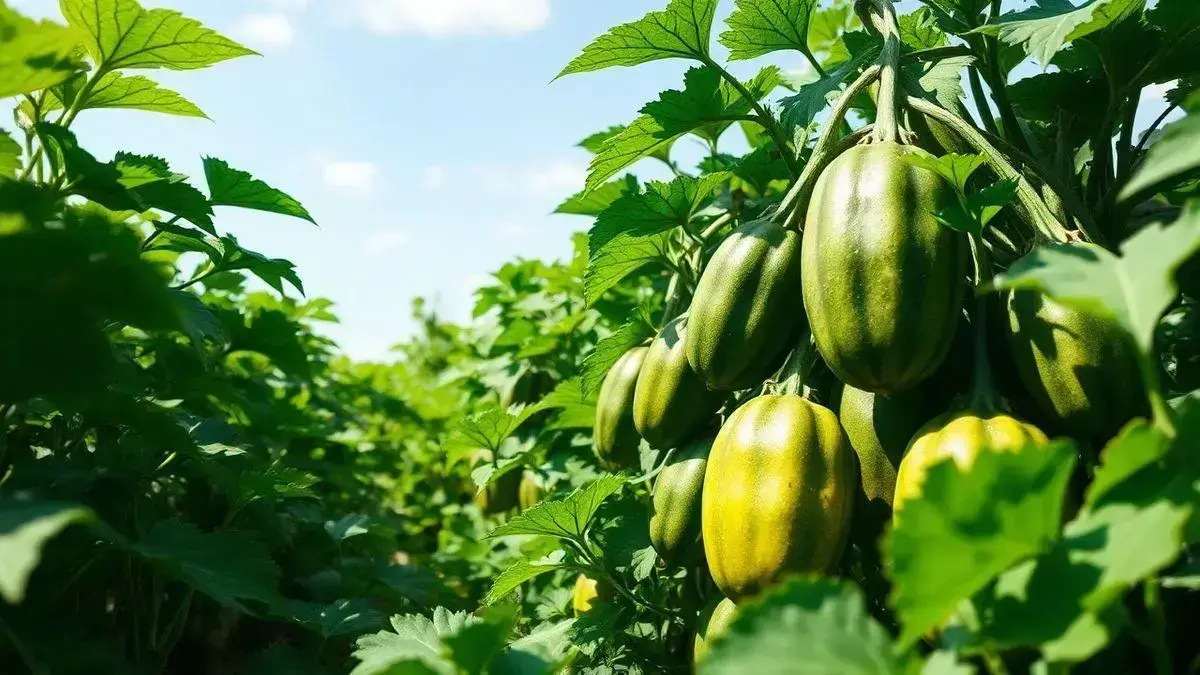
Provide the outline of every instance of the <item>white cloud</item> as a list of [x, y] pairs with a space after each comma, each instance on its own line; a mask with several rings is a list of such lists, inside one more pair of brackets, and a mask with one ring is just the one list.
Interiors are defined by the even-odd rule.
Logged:
[[538, 230], [535, 226], [527, 222], [521, 221], [502, 221], [496, 225], [495, 229], [497, 233], [506, 238], [525, 238], [534, 234]]
[[538, 30], [547, 24], [550, 14], [551, 0], [356, 0], [358, 17], [372, 32], [388, 35], [416, 33], [440, 37], [455, 35], [518, 34]]
[[262, 14], [246, 14], [239, 18], [231, 31], [232, 34], [252, 47], [262, 49], [285, 48], [295, 41], [296, 31], [289, 17], [281, 13], [264, 13]]
[[322, 178], [327, 185], [339, 189], [366, 195], [373, 190], [380, 169], [375, 163], [364, 161], [351, 161], [341, 160], [325, 163], [322, 170]]
[[518, 165], [477, 163], [457, 166], [431, 165], [423, 171], [422, 184], [429, 189], [439, 189], [451, 184], [469, 185], [474, 189], [496, 196], [531, 196], [537, 198], [559, 198], [573, 194], [583, 188], [588, 167], [584, 163], [565, 159], [553, 159], [536, 165]]
[[405, 247], [411, 243], [413, 238], [411, 233], [407, 230], [398, 228], [379, 230], [369, 235], [363, 243], [364, 252], [371, 256], [390, 253]]
[[268, 0], [269, 5], [281, 11], [297, 13], [305, 11], [309, 5], [308, 0]]

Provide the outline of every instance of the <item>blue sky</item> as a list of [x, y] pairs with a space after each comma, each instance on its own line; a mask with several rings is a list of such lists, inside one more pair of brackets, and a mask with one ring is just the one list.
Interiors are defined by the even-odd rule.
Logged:
[[[387, 348], [412, 333], [411, 299], [426, 296], [448, 319], [467, 320], [472, 290], [487, 280], [488, 273], [516, 256], [554, 258], [569, 253], [569, 233], [589, 225], [585, 218], [549, 215], [556, 204], [581, 188], [589, 155], [574, 144], [594, 131], [627, 121], [662, 89], [679, 87], [687, 62], [669, 61], [550, 80], [586, 43], [609, 28], [667, 4], [664, 0], [146, 0], [143, 5], [172, 7], [263, 53], [194, 72], [143, 72], [198, 104], [214, 122], [131, 111], [87, 111], [75, 125], [85, 145], [102, 159], [120, 149], [165, 155], [175, 170], [201, 177], [201, 155], [218, 156], [299, 198], [320, 224], [230, 209], [218, 212], [218, 226], [237, 235], [244, 246], [295, 262], [309, 295], [333, 298], [341, 323], [326, 330], [352, 357], [367, 359], [387, 358]], [[54, 0], [9, 0], [10, 5], [34, 16], [59, 16]], [[636, 168], [643, 178], [663, 176], [652, 162]], [[1143, 124], [1163, 109], [1155, 101], [1142, 110]], [[732, 70], [749, 74], [762, 64], [750, 62]], [[799, 67], [799, 57], [781, 66]], [[733, 7], [727, 0], [719, 19]]]

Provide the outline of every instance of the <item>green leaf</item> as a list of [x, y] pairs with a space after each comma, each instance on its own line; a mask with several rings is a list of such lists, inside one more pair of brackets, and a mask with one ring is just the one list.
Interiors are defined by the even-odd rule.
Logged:
[[370, 518], [364, 515], [350, 514], [335, 520], [326, 521], [324, 525], [325, 530], [334, 541], [343, 541], [349, 538], [369, 533], [370, 530], [366, 527], [370, 522]]
[[1019, 45], [1041, 65], [1047, 66], [1056, 53], [1067, 43], [1086, 36], [1141, 12], [1146, 0], [1092, 0], [1077, 8], [1065, 0], [1038, 0], [1038, 6], [1019, 12], [1005, 14], [970, 32], [995, 36], [1004, 44]]
[[916, 51], [936, 48], [948, 45], [949, 40], [946, 34], [938, 25], [937, 19], [933, 12], [927, 7], [921, 7], [913, 12], [898, 17], [898, 24], [902, 43], [905, 47]]
[[64, 171], [74, 193], [92, 200], [113, 211], [131, 210], [144, 211], [144, 204], [120, 182], [120, 171], [115, 165], [102, 163], [80, 146], [75, 135], [64, 127], [46, 122], [37, 122], [35, 130], [42, 142], [52, 169]]
[[959, 661], [957, 656], [953, 652], [937, 651], [930, 655], [920, 672], [920, 675], [973, 675], [977, 672], [974, 666]]
[[89, 37], [86, 44], [88, 52], [98, 67], [108, 70], [139, 68], [161, 68], [184, 70], [203, 68], [228, 59], [256, 53], [171, 9], [144, 9], [134, 0], [60, 0], [60, 9], [69, 24], [86, 32]]
[[558, 78], [568, 74], [594, 71], [615, 66], [633, 66], [656, 60], [671, 58], [686, 58], [704, 61], [708, 58], [711, 27], [718, 2], [714, 0], [671, 0], [665, 10], [651, 12], [639, 20], [614, 27], [591, 43], [559, 73]]
[[558, 672], [555, 666], [563, 661], [568, 655], [571, 644], [569, 634], [574, 620], [566, 620], [555, 623], [543, 623], [538, 625], [527, 635], [512, 642], [509, 646], [509, 650], [500, 663], [493, 662], [492, 671], [495, 675], [545, 675], [552, 672]]
[[15, 176], [17, 172], [22, 166], [21, 158], [23, 153], [21, 146], [6, 130], [0, 128], [0, 177], [6, 177], [10, 178]]
[[962, 71], [974, 63], [974, 56], [958, 56], [943, 59], [933, 62], [922, 62], [907, 64], [902, 68], [901, 79], [906, 92], [910, 95], [932, 101], [949, 110], [961, 115], [965, 114], [962, 102], [964, 95], [962, 85]]
[[264, 281], [282, 295], [284, 294], [283, 281], [288, 281], [299, 293], [304, 294], [303, 284], [295, 271], [295, 265], [286, 259], [271, 259], [259, 253], [241, 247], [233, 235], [224, 235], [221, 239], [223, 256], [219, 266], [222, 271], [247, 270]]
[[53, 90], [53, 95], [48, 97], [43, 109], [49, 111], [74, 105], [78, 110], [110, 108], [133, 109], [189, 117], [208, 118], [197, 106], [176, 92], [159, 86], [156, 82], [143, 76], [127, 76], [114, 71], [104, 74], [80, 102], [75, 102], [75, 98], [86, 78], [82, 76], [73, 78]]
[[131, 550], [155, 564], [162, 572], [183, 581], [221, 604], [246, 613], [251, 613], [241, 602], [249, 600], [271, 605], [277, 601], [277, 584], [279, 572], [262, 543], [249, 533], [230, 531], [202, 532], [193, 525], [174, 520], [156, 522], [147, 533]]
[[95, 518], [91, 510], [76, 504], [53, 502], [25, 502], [8, 499], [0, 502], [0, 596], [10, 604], [18, 604], [23, 601], [28, 579], [40, 561], [43, 548], [50, 539], [72, 524], [92, 522]]
[[640, 344], [655, 335], [653, 329], [643, 321], [633, 320], [625, 324], [598, 342], [595, 349], [583, 360], [582, 386], [583, 392], [590, 396], [598, 391], [607, 373], [620, 357], [630, 349]]
[[860, 53], [839, 65], [818, 81], [802, 86], [795, 95], [783, 98], [780, 102], [783, 112], [782, 118], [785, 123], [793, 128], [803, 128], [808, 126], [816, 117], [823, 110], [840, 94], [841, 85], [850, 75], [855, 74], [877, 57], [878, 52], [875, 48]]
[[443, 643], [450, 659], [460, 671], [469, 675], [481, 675], [485, 672], [491, 672], [489, 665], [500, 654], [516, 622], [517, 612], [516, 607], [492, 607], [481, 612], [483, 620], [466, 626], [454, 634], [443, 637]]
[[713, 641], [698, 671], [702, 675], [742, 674], [781, 675], [786, 674], [899, 675], [905, 671], [886, 630], [870, 616], [862, 592], [841, 580], [810, 578], [793, 578], [768, 590], [761, 596], [739, 606], [737, 614], [726, 633]]
[[1084, 244], [1054, 244], [1041, 247], [1012, 265], [1007, 272], [998, 276], [990, 286], [994, 289], [1036, 289], [1069, 306], [1113, 320], [1132, 336], [1141, 353], [1147, 355], [1153, 353], [1154, 334], [1160, 318], [1176, 297], [1175, 273], [1200, 247], [1200, 200], [1194, 200], [1187, 205], [1178, 221], [1169, 226], [1155, 224], [1145, 227], [1122, 245], [1120, 258], [1100, 247]]
[[1157, 189], [1168, 188], [1188, 174], [1200, 168], [1200, 114], [1194, 113], [1165, 127], [1160, 138], [1151, 146], [1137, 171], [1119, 193], [1119, 200], [1129, 200]]
[[536, 404], [539, 410], [559, 410], [558, 414], [550, 427], [556, 429], [592, 428], [595, 419], [596, 397], [588, 395], [583, 386], [582, 376], [561, 382], [553, 391]]
[[[705, 66], [689, 69], [685, 76], [684, 90], [668, 90], [661, 93], [658, 99], [645, 105], [641, 116], [619, 134], [604, 143], [590, 164], [586, 187], [590, 191], [598, 188], [612, 177], [638, 160], [663, 153], [683, 134], [693, 133], [714, 141], [732, 123], [751, 118], [752, 102], [747, 100], [714, 69]], [[744, 85], [756, 101], [768, 95], [783, 82], [778, 68], [768, 67]]]
[[497, 453], [501, 445], [508, 438], [531, 416], [539, 410], [537, 406], [514, 407], [510, 409], [492, 408], [468, 417], [461, 421], [447, 443], [448, 449], [454, 452], [468, 451], [483, 448]]
[[729, 29], [720, 35], [719, 42], [730, 50], [730, 60], [752, 59], [779, 50], [796, 50], [812, 58], [808, 43], [809, 23], [817, 4], [817, 0], [737, 0], [734, 11], [726, 21]]
[[982, 166], [986, 163], [986, 159], [981, 155], [970, 155], [954, 153], [949, 153], [940, 157], [935, 157], [927, 153], [910, 153], [905, 156], [905, 160], [912, 164], [929, 170], [939, 175], [949, 183], [961, 194], [965, 194], [967, 190], [967, 184], [971, 176]]
[[429, 599], [431, 587], [435, 586], [437, 578], [434, 572], [411, 565], [390, 565], [378, 571], [376, 578], [387, 587], [417, 603], [424, 603]]
[[628, 176], [624, 179], [620, 179], [605, 183], [592, 190], [586, 190], [569, 198], [558, 206], [554, 212], [560, 214], [579, 215], [595, 217], [623, 195], [631, 191], [637, 191], [637, 179], [629, 180], [633, 176]]
[[328, 604], [312, 603], [288, 599], [282, 607], [281, 616], [289, 620], [309, 627], [324, 638], [346, 635], [359, 635], [367, 631], [378, 628], [386, 622], [386, 618], [375, 609], [370, 601], [362, 598], [355, 599], [342, 599]]
[[[1181, 555], [1187, 526], [1200, 500], [1200, 466], [1194, 453], [1196, 428], [1200, 423], [1200, 407], [1192, 403], [1180, 411], [1180, 434], [1164, 455], [1156, 431], [1140, 425], [1127, 430], [1105, 450], [1104, 464], [1097, 476], [1103, 487], [1090, 495], [1080, 514], [1065, 527], [1062, 538], [1050, 551], [1003, 574], [992, 593], [977, 600], [984, 623], [981, 634], [985, 641], [1002, 649], [1025, 645], [1039, 647], [1048, 661], [1077, 662], [1093, 656], [1119, 631], [1123, 612], [1120, 601], [1127, 590], [1163, 570]], [[1162, 454], [1158, 462], [1149, 458]]]
[[577, 490], [562, 499], [543, 502], [518, 514], [489, 533], [490, 538], [521, 534], [544, 535], [567, 539], [580, 540], [587, 530], [593, 516], [604, 500], [616, 493], [624, 486], [627, 479], [619, 475], [608, 474]]
[[713, 192], [720, 188], [731, 176], [728, 172], [716, 172], [697, 178], [685, 175], [676, 178], [668, 183], [654, 181], [647, 184], [645, 192], [627, 194], [617, 200], [599, 215], [595, 224], [589, 232], [589, 248], [595, 254], [614, 238], [622, 234], [638, 237], [652, 236], [677, 227], [686, 227], [696, 213], [710, 202]]
[[626, 129], [626, 125], [614, 125], [605, 130], [594, 133], [590, 135], [578, 143], [578, 147], [585, 149], [594, 154], [598, 153], [604, 143], [618, 135]]
[[482, 600], [482, 604], [489, 605], [499, 602], [513, 592], [522, 584], [544, 573], [560, 569], [567, 569], [573, 567], [570, 563], [564, 563], [564, 553], [560, 550], [538, 560], [521, 560], [509, 567], [496, 578], [488, 592]]
[[1104, 448], [1101, 457], [1101, 462], [1086, 493], [1086, 506], [1095, 506], [1113, 489], [1141, 470], [1160, 460], [1170, 448], [1169, 440], [1143, 420], [1135, 420]]
[[219, 206], [231, 206], [262, 211], [301, 218], [315, 224], [315, 220], [299, 202], [286, 194], [253, 177], [249, 173], [231, 168], [225, 161], [207, 156], [203, 161], [207, 183], [209, 188], [211, 204]]
[[[453, 613], [443, 607], [436, 607], [431, 619], [418, 614], [398, 615], [391, 618], [392, 631], [383, 631], [357, 639], [353, 656], [359, 662], [350, 675], [390, 675], [401, 672], [423, 673], [428, 672], [443, 675], [456, 675], [455, 666], [444, 657], [442, 638], [455, 634], [480, 620], [464, 612]], [[396, 666], [408, 662], [415, 662], [426, 669], [392, 670]]]
[[1045, 550], [1058, 534], [1065, 488], [1075, 462], [1075, 450], [1069, 442], [1058, 442], [1045, 446], [1031, 445], [1016, 453], [982, 451], [969, 469], [961, 473], [952, 458], [929, 467], [919, 500], [904, 503], [884, 544], [889, 573], [894, 583], [892, 605], [902, 621], [901, 646], [910, 645], [950, 616], [957, 606], [1014, 563]]
[[0, 99], [33, 92], [54, 86], [70, 78], [79, 68], [71, 57], [82, 37], [78, 31], [48, 21], [34, 22], [0, 4]]
[[584, 278], [584, 295], [587, 303], [590, 307], [610, 289], [638, 269], [653, 262], [663, 262], [668, 260], [667, 250], [670, 239], [670, 232], [647, 236], [638, 236], [627, 233], [618, 234], [597, 250], [592, 252]]

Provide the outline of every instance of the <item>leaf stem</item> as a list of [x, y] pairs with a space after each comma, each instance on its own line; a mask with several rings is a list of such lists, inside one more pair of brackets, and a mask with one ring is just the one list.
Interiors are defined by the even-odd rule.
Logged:
[[797, 176], [799, 172], [799, 168], [796, 163], [795, 153], [789, 150], [789, 145], [774, 117], [738, 78], [710, 57], [706, 57], [702, 61], [705, 65], [717, 71], [752, 107], [759, 117], [758, 121], [768, 133], [779, 150], [780, 154], [788, 168], [790, 175]]
[[906, 99], [909, 106], [946, 124], [986, 159], [988, 164], [1001, 179], [1017, 181], [1017, 196], [1023, 207], [1028, 211], [1036, 230], [1043, 236], [1052, 241], [1066, 242], [1072, 239], [1065, 227], [1049, 209], [1031, 183], [1011, 165], [999, 150], [989, 142], [985, 136], [955, 114], [931, 102], [910, 96]]
[[1140, 89], [1127, 101], [1123, 111], [1122, 125], [1117, 147], [1117, 184], [1121, 184], [1131, 169], [1133, 158], [1133, 130], [1139, 105]]
[[997, 134], [998, 130], [995, 119], [987, 102], [987, 98], [983, 90], [978, 71], [977, 66], [971, 66], [968, 70], [968, 76], [973, 98], [981, 118], [983, 125], [988, 132], [993, 134]]
[[1156, 579], [1150, 579], [1144, 583], [1144, 601], [1148, 615], [1149, 624], [1147, 636], [1151, 642], [1147, 645], [1153, 653], [1156, 675], [1170, 675], [1173, 671], [1172, 659], [1165, 635], [1166, 622], [1160, 596], [1159, 587]]
[[989, 413], [998, 409], [995, 385], [990, 366], [987, 344], [987, 295], [978, 293], [978, 287], [990, 280], [990, 264], [981, 235], [973, 235], [969, 238], [975, 270], [975, 284], [972, 290], [975, 294], [975, 308], [972, 324], [974, 335], [973, 352], [973, 378], [970, 401], [970, 406], [973, 411], [980, 413]]

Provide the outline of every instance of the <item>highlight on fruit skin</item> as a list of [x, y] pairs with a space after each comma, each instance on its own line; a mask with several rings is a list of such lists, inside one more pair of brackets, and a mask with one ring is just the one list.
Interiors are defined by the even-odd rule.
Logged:
[[702, 538], [711, 576], [724, 595], [735, 601], [756, 594], [790, 573], [825, 573], [839, 558], [847, 538], [858, 485], [857, 467], [852, 450], [834, 413], [797, 395], [763, 395], [750, 400], [732, 414], [719, 433], [708, 459], [702, 501]]
[[700, 428], [708, 424], [725, 399], [725, 393], [708, 389], [688, 361], [685, 345], [689, 329], [687, 314], [667, 322], [651, 343], [638, 376], [634, 396], [633, 420], [638, 433], [652, 447], [662, 449], [674, 448], [690, 440]]
[[904, 502], [920, 497], [928, 468], [947, 458], [952, 458], [956, 466], [963, 471], [969, 469], [983, 452], [1018, 452], [1031, 444], [1044, 445], [1049, 442], [1045, 434], [1037, 428], [1006, 414], [995, 412], [981, 414], [970, 409], [946, 414], [930, 422], [915, 435], [899, 467], [893, 504], [895, 517], [900, 517]]
[[703, 489], [708, 459], [715, 437], [701, 438], [674, 451], [656, 479], [651, 501], [650, 540], [659, 556], [666, 565], [686, 564], [702, 553], [701, 538], [701, 513]]

